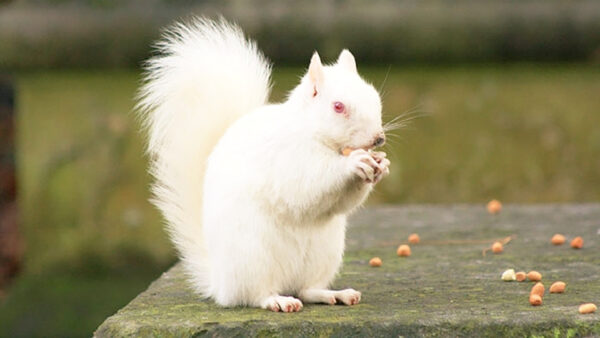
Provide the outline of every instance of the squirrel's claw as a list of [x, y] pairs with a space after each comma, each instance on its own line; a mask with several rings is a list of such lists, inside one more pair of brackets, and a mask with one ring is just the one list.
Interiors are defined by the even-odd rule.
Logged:
[[361, 149], [357, 149], [351, 152], [348, 158], [351, 161], [352, 171], [363, 180], [367, 183], [375, 183], [378, 181], [377, 177], [387, 169], [381, 164], [386, 160], [389, 166], [389, 160], [385, 159], [385, 153], [378, 152], [377, 154]]
[[375, 177], [374, 184], [378, 183], [381, 179], [389, 174], [389, 169], [390, 161], [386, 158], [384, 158], [380, 163], [381, 171], [376, 172]]

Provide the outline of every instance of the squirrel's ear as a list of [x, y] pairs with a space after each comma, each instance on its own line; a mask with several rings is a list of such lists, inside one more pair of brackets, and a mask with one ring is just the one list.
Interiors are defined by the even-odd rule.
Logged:
[[321, 85], [323, 81], [323, 66], [321, 62], [320, 58], [317, 52], [315, 52], [312, 57], [311, 60], [308, 71], [308, 76], [311, 83], [313, 87], [313, 97], [317, 95], [318, 89]]
[[344, 49], [340, 54], [338, 58], [337, 63], [339, 65], [350, 71], [357, 73], [357, 69], [355, 59], [351, 52], [346, 49]]

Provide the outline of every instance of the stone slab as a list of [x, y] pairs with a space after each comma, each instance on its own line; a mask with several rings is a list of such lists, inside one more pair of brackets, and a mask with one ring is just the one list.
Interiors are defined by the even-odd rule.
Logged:
[[[96, 337], [143, 336], [278, 336], [412, 336], [417, 335], [440, 336], [600, 336], [600, 313], [580, 315], [577, 306], [587, 301], [600, 305], [600, 204], [573, 205], [505, 206], [500, 215], [488, 215], [483, 206], [384, 206], [364, 209], [351, 218], [344, 266], [335, 282], [335, 288], [352, 287], [363, 292], [362, 301], [357, 307], [306, 304], [300, 313], [273, 313], [265, 310], [244, 308], [221, 308], [190, 292], [179, 264], [168, 271], [128, 305], [106, 320], [95, 332]], [[567, 283], [565, 294], [545, 294], [543, 306], [533, 307], [527, 301], [532, 282], [502, 282], [500, 274], [507, 268], [526, 271], [534, 269], [542, 273], [546, 289], [553, 281], [561, 280]], [[554, 233], [563, 233], [569, 238], [581, 235], [586, 242], [582, 250], [571, 249], [569, 245], [553, 246], [548, 242]], [[412, 232], [420, 233], [421, 243], [412, 247], [412, 257], [398, 258], [395, 250]], [[502, 254], [481, 254], [493, 241], [511, 235], [515, 235]], [[383, 265], [378, 268], [369, 267], [368, 262], [372, 256], [382, 257]]]

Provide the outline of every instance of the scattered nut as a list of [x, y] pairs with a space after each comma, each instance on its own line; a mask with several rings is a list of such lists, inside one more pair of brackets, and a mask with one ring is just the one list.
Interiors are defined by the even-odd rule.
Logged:
[[502, 273], [501, 279], [504, 281], [512, 281], [516, 280], [515, 272], [514, 269], [508, 269]]
[[551, 243], [555, 245], [562, 245], [565, 241], [565, 236], [561, 234], [555, 234], [551, 239]]
[[530, 292], [530, 295], [534, 295], [533, 294], [543, 297], [545, 290], [545, 289], [544, 285], [540, 282], [537, 282], [532, 288]]
[[487, 203], [487, 209], [490, 214], [496, 214], [500, 212], [502, 208], [502, 204], [497, 200], [494, 199]]
[[531, 271], [527, 274], [527, 278], [531, 281], [540, 281], [542, 279], [542, 275], [539, 272], [535, 271]]
[[414, 233], [408, 237], [408, 239], [409, 243], [414, 244], [418, 244], [420, 242], [420, 238], [418, 234]]
[[522, 271], [518, 272], [517, 272], [515, 276], [517, 281], [520, 282], [525, 281], [527, 277], [526, 273]]
[[529, 300], [530, 304], [534, 306], [538, 306], [542, 304], [542, 299], [539, 295], [535, 294], [530, 294]]
[[587, 303], [579, 306], [579, 313], [582, 314], [586, 314], [595, 312], [597, 310], [597, 306], [595, 304], [591, 303]]
[[570, 244], [572, 248], [577, 249], [581, 249], [583, 246], [584, 241], [583, 241], [582, 237], [580, 237], [578, 236], [572, 240]]
[[343, 156], [349, 156], [350, 154], [354, 149], [350, 147], [347, 147], [343, 148], [341, 152]]
[[561, 281], [557, 281], [550, 286], [549, 292], [552, 293], [563, 293], [565, 289], [566, 285], [565, 283]]
[[369, 261], [369, 265], [373, 267], [380, 267], [382, 264], [382, 260], [378, 257], [374, 257]]
[[398, 256], [407, 257], [411, 255], [411, 250], [409, 246], [407, 245], [400, 245], [397, 250], [397, 254]]
[[494, 242], [492, 246], [492, 252], [496, 254], [504, 252], [503, 251], [503, 247], [502, 243], [497, 241], [498, 242]]

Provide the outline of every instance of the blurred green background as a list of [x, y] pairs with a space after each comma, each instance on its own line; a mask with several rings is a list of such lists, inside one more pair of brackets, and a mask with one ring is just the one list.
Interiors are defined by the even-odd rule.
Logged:
[[20, 230], [26, 245], [22, 272], [0, 300], [0, 336], [89, 336], [104, 319], [128, 302], [176, 260], [157, 211], [147, 202], [149, 181], [139, 126], [131, 112], [140, 78], [139, 64], [153, 52], [149, 47], [163, 25], [192, 13], [214, 16], [216, 12], [238, 21], [275, 63], [273, 101], [279, 101], [295, 85], [315, 48], [330, 62], [346, 46], [356, 55], [360, 73], [383, 93], [385, 120], [413, 110], [419, 117], [390, 137], [386, 149], [392, 159], [392, 174], [381, 183], [367, 203], [484, 203], [493, 197], [511, 203], [599, 202], [600, 194], [600, 1], [314, 1], [304, 2], [282, 1], [109, 1], [29, 0], [0, 5], [0, 73], [12, 74], [17, 94], [17, 161], [19, 181]]

